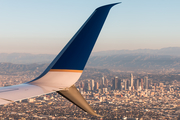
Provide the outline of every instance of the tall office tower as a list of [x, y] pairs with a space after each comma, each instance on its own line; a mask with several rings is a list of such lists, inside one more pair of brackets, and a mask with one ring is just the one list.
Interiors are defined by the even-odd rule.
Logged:
[[99, 87], [102, 88], [103, 86], [103, 80], [100, 80], [99, 83]]
[[132, 89], [134, 85], [133, 78], [133, 74], [132, 73], [130, 74], [131, 80], [131, 87]]
[[134, 89], [138, 90], [137, 89], [137, 79], [134, 79]]
[[126, 80], [127, 86], [126, 84], [126, 89], [124, 90], [128, 90], [129, 88], [129, 82], [130, 84], [129, 80]]
[[91, 80], [91, 90], [94, 90], [94, 80]]
[[91, 89], [91, 83], [89, 79], [88, 81], [88, 91], [92, 90]]
[[81, 88], [84, 88], [84, 82], [81, 82], [80, 85]]
[[105, 79], [103, 74], [102, 81], [102, 82], [103, 87], [105, 83]]
[[136, 81], [136, 90], [140, 89], [139, 88], [139, 83], [140, 79], [138, 78]]
[[124, 90], [127, 90], [128, 88], [127, 84], [127, 80], [124, 80]]
[[99, 83], [97, 82], [95, 82], [94, 90], [98, 90], [99, 88]]
[[112, 81], [112, 90], [115, 90], [115, 77]]
[[108, 87], [108, 82], [109, 82], [107, 78], [105, 78], [105, 87]]
[[144, 82], [142, 78], [141, 79], [141, 89], [144, 89]]
[[119, 78], [117, 85], [118, 88], [116, 89], [121, 90], [122, 86], [121, 84], [121, 80]]
[[148, 77], [149, 76], [145, 76], [144, 78], [145, 84], [145, 89], [148, 89], [149, 88]]
[[130, 80], [128, 78], [127, 83], [127, 89], [129, 89], [130, 84]]
[[115, 90], [119, 89], [118, 88], [118, 76], [116, 76], [113, 80], [113, 85], [112, 89]]
[[88, 82], [86, 81], [84, 85], [84, 90], [87, 91], [88, 91]]

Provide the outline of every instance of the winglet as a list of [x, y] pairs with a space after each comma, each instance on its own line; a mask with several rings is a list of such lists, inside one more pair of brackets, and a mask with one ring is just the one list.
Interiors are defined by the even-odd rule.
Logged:
[[96, 41], [98, 37], [104, 23], [111, 7], [119, 3], [113, 3], [115, 4], [111, 4], [103, 6], [102, 6], [96, 9], [92, 14], [77, 32], [72, 38], [62, 51], [58, 56], [59, 59], [56, 62], [52, 67], [51, 69], [62, 69], [79, 70], [83, 70], [88, 59]]
[[42, 77], [52, 69], [59, 70], [59, 69], [68, 70], [83, 70], [89, 57], [92, 50], [97, 39], [105, 21], [110, 9], [115, 5], [120, 3], [113, 3], [115, 4], [110, 4], [97, 8], [86, 21], [77, 32], [66, 45], [47, 68], [40, 76], [33, 80], [34, 81]]

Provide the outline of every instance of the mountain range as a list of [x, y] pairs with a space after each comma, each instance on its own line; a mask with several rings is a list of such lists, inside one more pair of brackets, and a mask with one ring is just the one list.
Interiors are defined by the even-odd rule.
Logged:
[[[146, 49], [132, 50], [115, 50], [111, 51], [93, 52], [88, 61], [87, 66], [87, 67], [102, 68], [117, 70], [126, 71], [146, 71], [151, 70], [149, 71], [160, 70], [166, 70], [173, 71], [180, 70], [180, 47], [172, 47], [168, 48], [164, 48], [157, 50]], [[8, 54], [4, 53], [0, 53], [0, 63], [4, 63], [23, 64], [34, 64], [32, 63], [40, 64], [49, 63], [54, 59], [56, 55], [50, 54], [38, 54], [18, 53], [14, 53]]]
[[[129, 50], [115, 50], [105, 51], [97, 52], [93, 52], [90, 57], [91, 58], [95, 56], [103, 56], [126, 55], [162, 55], [176, 57], [180, 57], [180, 47], [168, 47], [170, 48], [155, 49], [157, 50], [151, 49], [147, 49]], [[21, 53], [9, 53], [11, 54], [5, 53], [0, 53], [0, 62], [6, 62], [19, 64], [23, 64], [40, 63], [48, 63], [52, 61], [55, 57], [57, 55], [53, 54], [39, 54]]]
[[111, 50], [107, 51], [95, 52], [92, 53], [92, 56], [106, 56], [115, 55], [130, 54], [146, 54], [161, 55], [165, 55], [176, 56], [180, 56], [180, 47], [167, 47], [169, 48], [155, 49], [145, 49], [129, 50]]

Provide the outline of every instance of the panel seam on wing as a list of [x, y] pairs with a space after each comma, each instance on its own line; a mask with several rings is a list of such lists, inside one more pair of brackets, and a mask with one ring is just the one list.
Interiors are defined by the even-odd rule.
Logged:
[[0, 98], [0, 99], [11, 102], [15, 102], [14, 101], [7, 99], [3, 98]]

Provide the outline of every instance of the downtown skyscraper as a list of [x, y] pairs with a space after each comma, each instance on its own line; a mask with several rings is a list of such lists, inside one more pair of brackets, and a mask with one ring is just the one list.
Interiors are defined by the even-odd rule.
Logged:
[[131, 72], [130, 76], [131, 80], [130, 78], [131, 84], [131, 89], [133, 89], [134, 85], [133, 74]]

